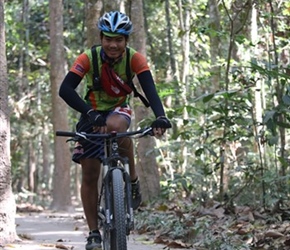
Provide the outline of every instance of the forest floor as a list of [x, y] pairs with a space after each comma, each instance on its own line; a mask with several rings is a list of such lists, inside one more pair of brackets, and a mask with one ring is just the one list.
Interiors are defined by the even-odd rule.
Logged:
[[[17, 249], [28, 250], [49, 250], [56, 249], [79, 250], [85, 250], [85, 244], [88, 231], [83, 215], [83, 211], [76, 211], [72, 213], [63, 213], [48, 211], [38, 211], [33, 211], [18, 212], [16, 216], [16, 228], [18, 236], [21, 239], [18, 242], [6, 245], [0, 249], [7, 250]], [[153, 239], [148, 235], [140, 235], [132, 233], [129, 237], [128, 249], [141, 250], [147, 250], [152, 249], [156, 250], [161, 249], [168, 249], [167, 246], [155, 244]]]
[[[290, 204], [273, 204], [271, 210], [259, 207], [255, 208], [244, 206], [223, 205], [213, 200], [198, 206], [188, 202], [175, 200], [168, 205], [161, 201], [140, 208], [135, 214], [135, 228], [129, 237], [128, 250], [188, 249], [195, 250], [226, 250], [230, 249], [249, 250], [290, 250]], [[20, 241], [16, 243], [4, 245], [0, 250], [20, 249], [25, 250], [50, 250], [55, 249], [84, 250], [87, 235], [88, 231], [82, 209], [78, 208], [71, 213], [63, 213], [46, 210], [41, 207], [25, 206], [17, 206], [16, 228]]]

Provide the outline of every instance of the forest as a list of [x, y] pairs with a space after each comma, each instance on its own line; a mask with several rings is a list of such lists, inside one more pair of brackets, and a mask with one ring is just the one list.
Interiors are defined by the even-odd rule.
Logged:
[[[70, 160], [72, 145], [55, 137], [56, 129], [74, 131], [79, 114], [68, 108], [57, 95], [61, 81], [77, 56], [86, 48], [99, 42], [96, 20], [103, 12], [116, 9], [126, 12], [133, 22], [134, 31], [128, 45], [134, 47], [146, 55], [156, 82], [156, 87], [173, 126], [162, 139], [147, 138], [135, 142], [136, 158], [145, 200], [140, 210], [136, 215], [136, 232], [156, 234], [156, 242], [179, 247], [199, 249], [289, 249], [290, 243], [289, 229], [290, 225], [289, 195], [290, 189], [289, 155], [290, 101], [290, 2], [281, 0], [148, 0], [144, 1], [116, 0], [62, 0], [63, 10], [60, 21], [63, 26], [61, 32], [63, 41], [58, 40], [59, 33], [52, 37], [51, 10], [53, 1], [37, 0], [6, 0], [4, 11], [6, 43], [8, 98], [10, 121], [10, 152], [12, 188], [16, 203], [33, 207], [61, 209], [80, 202], [80, 167]], [[131, 98], [135, 113], [133, 127], [149, 126], [154, 114], [135, 98]], [[64, 60], [59, 63], [63, 53]], [[61, 50], [54, 43], [60, 45]]]

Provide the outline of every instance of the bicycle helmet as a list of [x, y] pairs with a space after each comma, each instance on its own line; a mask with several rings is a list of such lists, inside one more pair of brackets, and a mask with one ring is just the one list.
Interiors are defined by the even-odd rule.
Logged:
[[98, 27], [102, 32], [128, 36], [129, 35], [130, 35], [133, 29], [133, 27], [132, 23], [127, 15], [118, 11], [113, 11], [106, 13], [100, 18], [98, 23]]

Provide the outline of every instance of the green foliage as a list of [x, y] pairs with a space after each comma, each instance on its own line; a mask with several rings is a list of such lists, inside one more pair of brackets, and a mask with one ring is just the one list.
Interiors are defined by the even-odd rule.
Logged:
[[[181, 8], [173, 1], [169, 1], [170, 6], [171, 38], [167, 36], [168, 26], [164, 1], [144, 0], [147, 38], [147, 56], [156, 80], [156, 86], [162, 100], [165, 100], [167, 115], [173, 123], [173, 129], [168, 132], [167, 143], [160, 148], [165, 157], [161, 161], [162, 194], [165, 199], [192, 197], [201, 203], [212, 197], [219, 197], [222, 166], [227, 165], [228, 188], [227, 195], [231, 201], [238, 204], [247, 203], [262, 204], [261, 200], [265, 199], [268, 206], [277, 199], [288, 197], [289, 188], [281, 189], [287, 180], [288, 172], [288, 156], [285, 150], [289, 148], [287, 130], [290, 126], [289, 107], [290, 101], [289, 66], [282, 65], [281, 59], [276, 66], [276, 52], [280, 58], [287, 48], [289, 26], [287, 21], [289, 16], [289, 3], [283, 2], [280, 7], [274, 4], [274, 13], [270, 13], [263, 1], [255, 1], [259, 19], [255, 42], [250, 35], [250, 30], [254, 29], [245, 15], [246, 9], [227, 1], [224, 7], [220, 1], [218, 6], [210, 6], [209, 1], [199, 0], [193, 5], [186, 1], [181, 1]], [[50, 143], [50, 162], [52, 157], [51, 92], [49, 78], [49, 1], [29, 1], [29, 9], [23, 9], [22, 1], [10, 0], [5, 5], [6, 44], [9, 76], [9, 99], [11, 110], [11, 151], [14, 182], [27, 173], [29, 149], [28, 145], [37, 150], [38, 163], [42, 165], [41, 136], [49, 137]], [[84, 2], [77, 0], [64, 0], [64, 26], [65, 48], [68, 65], [85, 48]], [[189, 33], [190, 40], [188, 73], [185, 78], [185, 82], [181, 82], [180, 76], [184, 70], [183, 36]], [[208, 248], [214, 244], [227, 248], [230, 243], [207, 236]], [[256, 93], [262, 93], [261, 110], [263, 117], [256, 118]], [[190, 11], [190, 24], [187, 31], [182, 26], [185, 9]], [[220, 22], [211, 19], [209, 13], [211, 7], [217, 7]], [[185, 229], [178, 222], [174, 222], [179, 234]], [[238, 31], [230, 40], [232, 23]], [[272, 34], [270, 17], [274, 17], [275, 29]], [[177, 69], [173, 76], [171, 61], [172, 57]], [[196, 225], [195, 230], [203, 232], [204, 225]], [[71, 112], [71, 120], [76, 123], [76, 113]], [[236, 153], [240, 149], [244, 150], [242, 156], [238, 157]], [[156, 224], [168, 222], [163, 217], [161, 222], [156, 218]], [[172, 54], [169, 53], [169, 38], [172, 44]], [[152, 117], [146, 117], [143, 122], [147, 123]], [[217, 40], [219, 44], [213, 44], [213, 40]], [[235, 19], [230, 23], [229, 16]], [[217, 46], [218, 54], [213, 52]], [[280, 177], [281, 170], [286, 172]], [[287, 143], [281, 146], [283, 140]], [[286, 134], [284, 139], [282, 131]]]
[[[11, 157], [13, 181], [14, 187], [23, 185], [27, 188], [27, 179], [21, 179], [28, 174], [30, 164], [29, 159], [29, 155], [32, 149], [39, 149], [34, 152], [38, 160], [38, 164], [42, 164], [42, 160], [41, 141], [43, 137], [52, 143], [51, 104], [51, 92], [49, 76], [49, 19], [49, 1], [28, 1], [25, 9], [20, 1], [8, 1], [5, 6], [6, 44], [8, 67], [9, 95], [9, 102], [11, 109]], [[64, 26], [66, 41], [69, 47], [77, 53], [82, 49], [79, 45], [83, 43], [83, 22], [84, 11], [80, 11], [85, 4], [81, 1], [64, 1]], [[36, 173], [41, 179], [41, 168], [38, 168]], [[71, 60], [72, 53], [68, 53], [68, 60]], [[53, 150], [49, 149], [49, 153], [52, 154]], [[31, 148], [28, 146], [32, 144]], [[51, 155], [49, 158], [51, 162]]]
[[[278, 143], [277, 137], [279, 128], [290, 128], [289, 118], [289, 114], [290, 108], [289, 110], [290, 99], [289, 94], [290, 94], [289, 90], [290, 76], [278, 70], [274, 66], [274, 69], [268, 69], [265, 67], [260, 66], [255, 63], [251, 64], [253, 72], [258, 72], [260, 76], [266, 79], [279, 79], [279, 82], [274, 83], [277, 86], [271, 86], [274, 84], [273, 80], [268, 81], [270, 87], [275, 87], [275, 92], [274, 94], [277, 98], [277, 104], [270, 109], [265, 111], [263, 119], [263, 124], [265, 124], [269, 133], [267, 136], [269, 145], [271, 146]], [[277, 87], [281, 89], [281, 91], [277, 92]]]

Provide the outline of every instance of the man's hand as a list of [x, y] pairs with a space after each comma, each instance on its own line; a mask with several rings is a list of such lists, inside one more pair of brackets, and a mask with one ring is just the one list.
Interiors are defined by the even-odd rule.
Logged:
[[92, 109], [87, 112], [87, 116], [89, 120], [93, 127], [94, 131], [94, 132], [105, 133], [106, 133], [106, 122], [104, 118], [103, 118], [101, 114], [100, 114], [96, 111]]
[[158, 117], [152, 124], [151, 127], [153, 128], [153, 132], [155, 136], [160, 136], [164, 134], [166, 130], [167, 129], [172, 127], [172, 126], [169, 120], [164, 116], [162, 116]]

